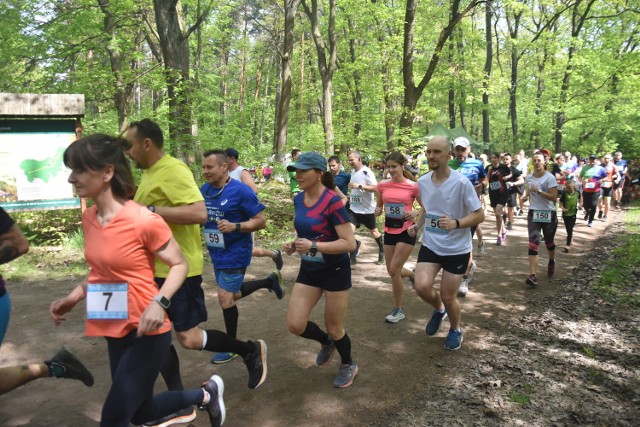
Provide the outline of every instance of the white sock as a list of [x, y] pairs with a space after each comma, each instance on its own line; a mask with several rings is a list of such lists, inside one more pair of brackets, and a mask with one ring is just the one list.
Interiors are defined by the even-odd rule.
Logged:
[[205, 330], [202, 330], [203, 337], [201, 351], [205, 349], [207, 342], [207, 334]]
[[211, 397], [208, 391], [203, 388], [204, 398], [203, 396], [202, 406], [207, 405], [210, 401]]

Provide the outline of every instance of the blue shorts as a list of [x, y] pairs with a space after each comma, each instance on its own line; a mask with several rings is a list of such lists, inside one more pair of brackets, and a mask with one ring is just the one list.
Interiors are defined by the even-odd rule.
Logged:
[[243, 284], [246, 271], [246, 267], [244, 268], [222, 269], [214, 269], [214, 273], [218, 286], [222, 289], [228, 292], [235, 293], [239, 293], [241, 289], [241, 285]]
[[6, 293], [0, 297], [0, 347], [2, 343], [6, 332], [8, 328], [9, 321], [10, 315], [11, 301], [8, 292], [4, 292]]
[[[207, 311], [205, 303], [204, 293], [201, 286], [202, 282], [202, 275], [187, 277], [181, 286], [171, 299], [171, 304], [167, 312], [168, 316], [171, 321], [176, 332], [185, 332], [197, 326], [201, 323], [207, 321]], [[166, 279], [156, 277], [154, 279], [158, 287], [162, 287]]]

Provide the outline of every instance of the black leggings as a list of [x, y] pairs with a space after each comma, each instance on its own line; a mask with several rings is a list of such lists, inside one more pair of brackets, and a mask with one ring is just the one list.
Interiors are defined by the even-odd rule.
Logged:
[[153, 392], [154, 384], [158, 376], [164, 358], [158, 356], [167, 354], [171, 341], [171, 331], [159, 335], [145, 336], [138, 338], [135, 330], [121, 338], [106, 338], [108, 346], [112, 384], [102, 410], [101, 426], [118, 427], [127, 427], [132, 423], [138, 425], [154, 420], [177, 411], [202, 402], [204, 397], [203, 389], [199, 388], [190, 390], [164, 392], [154, 396]]
[[576, 221], [576, 216], [563, 216], [563, 220], [565, 227], [567, 235], [567, 245], [571, 245], [572, 241], [573, 233], [573, 229], [575, 225]]
[[599, 197], [599, 191], [593, 192], [587, 192], [583, 191], [583, 195], [584, 207], [587, 213], [588, 217], [587, 217], [589, 223], [593, 222], [595, 215]]

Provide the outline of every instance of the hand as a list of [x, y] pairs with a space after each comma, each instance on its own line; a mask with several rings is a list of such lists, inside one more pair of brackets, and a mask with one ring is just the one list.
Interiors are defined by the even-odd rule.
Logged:
[[529, 189], [530, 193], [539, 193], [539, 187], [536, 185], [531, 185]]
[[415, 237], [417, 234], [417, 225], [413, 224], [415, 225], [411, 225], [407, 230], [408, 235], [411, 237]]
[[222, 233], [229, 233], [235, 231], [236, 228], [235, 223], [232, 223], [227, 220], [218, 220], [217, 222], [217, 226], [218, 230]]
[[348, 185], [348, 188], [352, 189], [356, 189], [359, 188], [360, 184], [350, 182]]
[[455, 220], [451, 219], [445, 215], [442, 215], [439, 219], [439, 228], [446, 230], [456, 229], [456, 224]]
[[144, 335], [145, 333], [154, 331], [161, 327], [164, 323], [165, 316], [166, 314], [164, 309], [155, 301], [151, 301], [145, 310], [140, 318], [139, 325], [137, 331], [137, 336], [140, 337]]
[[50, 315], [56, 326], [58, 326], [67, 319], [63, 316], [67, 313], [71, 311], [75, 304], [73, 304], [65, 298], [61, 298], [51, 303], [50, 308]]
[[403, 214], [402, 219], [405, 221], [414, 221], [417, 216], [419, 215], [419, 211], [418, 211], [410, 210], [412, 211], [407, 211]]
[[309, 252], [311, 249], [312, 243], [310, 240], [303, 238], [299, 238], [294, 241], [294, 243], [295, 251], [301, 254], [305, 254]]
[[378, 207], [377, 206], [374, 210], [374, 215], [376, 216], [380, 216], [382, 213], [382, 208]]
[[282, 244], [283, 249], [287, 255], [291, 255], [295, 252], [295, 248], [294, 243], [296, 242], [286, 242]]

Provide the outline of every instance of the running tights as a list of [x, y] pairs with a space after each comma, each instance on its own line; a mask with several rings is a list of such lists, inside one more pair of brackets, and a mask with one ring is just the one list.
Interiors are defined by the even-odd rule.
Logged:
[[138, 338], [135, 330], [122, 338], [106, 338], [108, 347], [112, 384], [103, 407], [100, 426], [108, 427], [127, 427], [132, 423], [138, 425], [151, 421], [193, 405], [200, 404], [204, 398], [204, 391], [200, 388], [189, 390], [164, 392], [154, 396], [153, 392], [154, 384], [158, 376], [164, 358], [157, 356], [168, 353], [171, 342], [171, 333], [167, 332], [159, 335], [145, 336]]
[[589, 192], [583, 191], [583, 196], [584, 206], [588, 214], [588, 223], [592, 223], [594, 219], [598, 202], [599, 196], [599, 192]]
[[563, 219], [566, 231], [567, 237], [567, 246], [571, 245], [572, 241], [573, 234], [573, 230], [576, 222], [576, 216], [563, 216]]

